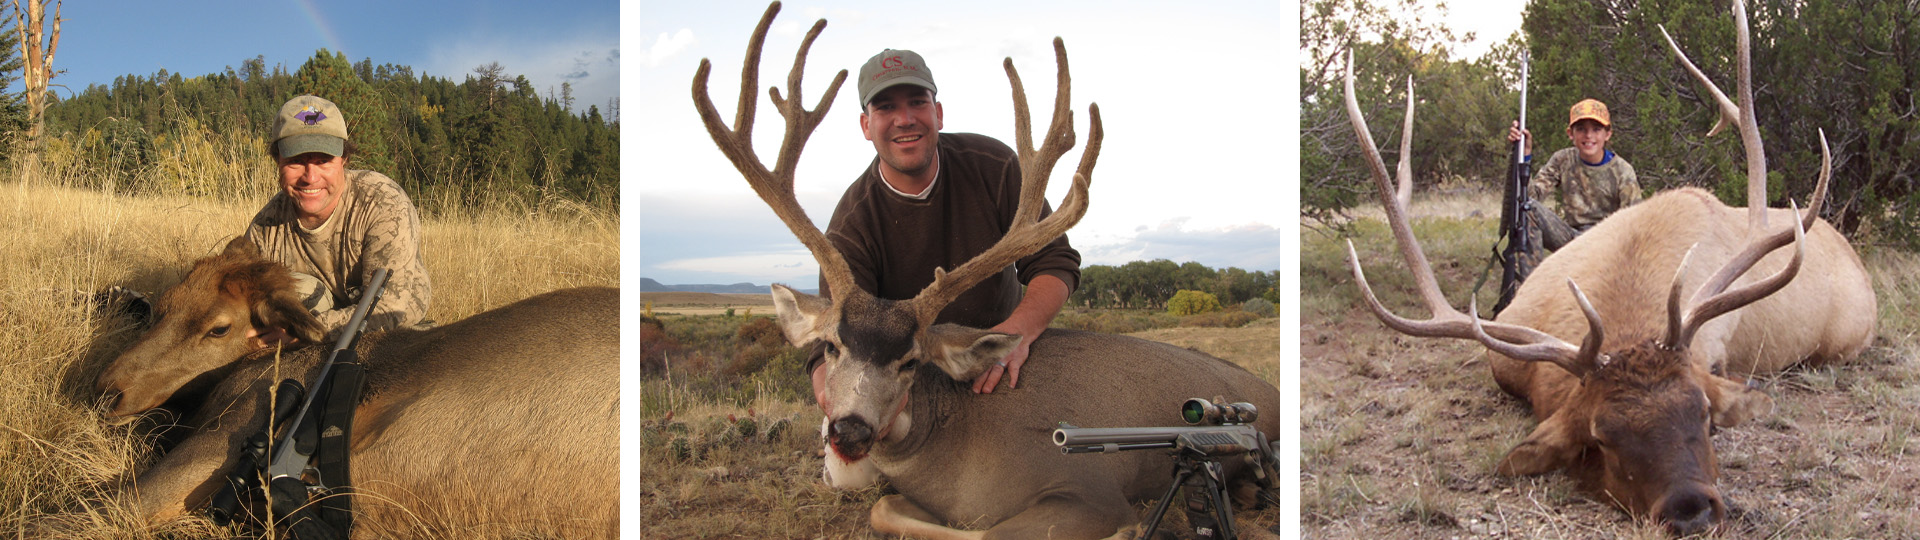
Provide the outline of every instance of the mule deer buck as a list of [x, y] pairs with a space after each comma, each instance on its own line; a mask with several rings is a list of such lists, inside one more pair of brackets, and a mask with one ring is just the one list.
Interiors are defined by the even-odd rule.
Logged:
[[[613, 538], [617, 530], [618, 403], [617, 291], [604, 287], [550, 292], [429, 330], [399, 329], [365, 335], [357, 350], [368, 375], [352, 428], [351, 461], [355, 482], [356, 538], [417, 536], [421, 529], [504, 535], [538, 531], [563, 537]], [[201, 508], [226, 483], [224, 473], [235, 465], [241, 443], [265, 426], [271, 407], [270, 389], [283, 377], [310, 381], [324, 360], [324, 347], [256, 351], [248, 342], [276, 327], [310, 344], [321, 339], [321, 328], [293, 294], [287, 269], [262, 258], [254, 245], [243, 236], [230, 242], [221, 254], [199, 260], [182, 282], [157, 298], [155, 325], [107, 367], [96, 382], [112, 406], [107, 415], [125, 421], [170, 401], [194, 409], [182, 426], [191, 432], [121, 493], [152, 524]]]
[[[711, 64], [703, 59], [693, 81], [693, 99], [711, 136], [752, 187], [817, 259], [832, 298], [803, 294], [780, 284], [771, 286], [779, 323], [789, 343], [802, 348], [825, 342], [824, 379], [815, 389], [823, 411], [829, 482], [839, 487], [858, 487], [883, 475], [900, 494], [882, 498], [871, 511], [871, 526], [885, 532], [937, 538], [1105, 538], [1139, 521], [1129, 502], [1157, 496], [1170, 485], [1171, 457], [1147, 451], [1097, 456], [1064, 456], [1049, 438], [1059, 420], [1086, 426], [1178, 426], [1174, 406], [1189, 397], [1222, 396], [1277, 408], [1278, 388], [1240, 367], [1194, 351], [1123, 336], [1050, 329], [1034, 342], [1020, 388], [973, 395], [967, 383], [1006, 354], [1021, 336], [934, 322], [938, 312], [961, 292], [1064, 233], [1083, 215], [1102, 130], [1097, 107], [1090, 107], [1091, 138], [1065, 202], [1047, 219], [1038, 219], [1051, 166], [1074, 144], [1066, 53], [1061, 40], [1053, 41], [1059, 69], [1054, 115], [1041, 149], [1033, 149], [1024, 92], [1010, 58], [1004, 64], [1014, 91], [1016, 133], [1023, 180], [1016, 220], [1001, 242], [950, 272], [936, 272], [933, 283], [911, 300], [878, 299], [855, 285], [847, 262], [798, 205], [793, 189], [794, 169], [807, 138], [824, 117], [847, 73], [840, 71], [813, 112], [805, 109], [799, 93], [806, 54], [827, 21], [815, 22], [800, 45], [785, 91], [770, 89], [772, 100], [786, 120], [786, 135], [772, 171], [767, 169], [751, 148], [759, 56], [763, 42], [780, 4], [769, 6], [749, 40], [734, 127], [726, 126], [706, 93]], [[1244, 498], [1255, 488], [1244, 467], [1234, 468], [1236, 492]], [[1279, 414], [1266, 414], [1257, 425], [1269, 436], [1277, 435]], [[947, 528], [953, 523], [986, 526], [985, 532]]]
[[[1846, 360], [1871, 342], [1875, 300], [1863, 266], [1845, 238], [1817, 216], [1831, 176], [1823, 139], [1823, 168], [1807, 213], [1765, 207], [1765, 167], [1750, 85], [1745, 7], [1734, 1], [1738, 39], [1740, 103], [1736, 107], [1674, 47], [1675, 55], [1718, 98], [1722, 121], [1737, 124], [1748, 158], [1749, 198], [1746, 212], [1724, 205], [1706, 191], [1689, 187], [1666, 191], [1611, 216], [1542, 262], [1494, 322], [1481, 322], [1474, 302], [1463, 315], [1448, 304], [1416, 239], [1355, 99], [1350, 59], [1345, 101], [1401, 253], [1433, 318], [1417, 321], [1396, 316], [1375, 298], [1349, 242], [1349, 261], [1370, 309], [1387, 327], [1412, 336], [1475, 339], [1489, 349], [1493, 374], [1503, 390], [1530, 403], [1539, 425], [1498, 463], [1500, 475], [1533, 475], [1564, 469], [1631, 514], [1664, 524], [1672, 533], [1695, 534], [1725, 521], [1727, 508], [1715, 485], [1718, 473], [1710, 426], [1729, 427], [1772, 411], [1772, 398], [1729, 374], [1776, 371], [1794, 363]], [[1792, 256], [1774, 251], [1790, 242], [1795, 244]]]

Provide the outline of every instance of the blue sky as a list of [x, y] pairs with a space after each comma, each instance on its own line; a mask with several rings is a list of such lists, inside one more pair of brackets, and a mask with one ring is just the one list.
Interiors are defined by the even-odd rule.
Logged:
[[401, 2], [314, 0], [123, 2], [76, 1], [64, 4], [61, 42], [53, 66], [67, 71], [53, 80], [77, 92], [94, 83], [110, 85], [115, 77], [131, 74], [149, 76], [160, 70], [192, 76], [216, 73], [263, 54], [269, 67], [279, 63], [294, 71], [320, 48], [344, 52], [350, 60], [409, 65], [421, 73], [462, 81], [474, 67], [497, 60], [512, 75], [525, 75], [544, 96], [551, 86], [556, 96], [561, 82], [572, 82], [579, 112], [591, 103], [605, 109], [619, 91], [619, 3], [613, 0], [547, 2], [435, 1]]
[[[762, 85], [783, 84], [804, 29], [822, 16], [830, 22], [810, 54], [803, 95], [813, 104], [838, 69], [852, 70], [883, 47], [912, 49], [924, 55], [937, 76], [947, 131], [982, 133], [1012, 143], [1011, 98], [1000, 60], [1010, 56], [1022, 73], [1036, 117], [1049, 110], [1053, 91], [1051, 37], [1063, 37], [1071, 60], [1076, 121], [1084, 145], [1086, 103], [1099, 102], [1108, 135], [1092, 182], [1090, 212], [1069, 235], [1088, 265], [1160, 258], [1262, 270], [1279, 269], [1280, 227], [1290, 216], [1281, 208], [1284, 165], [1297, 160], [1297, 146], [1282, 144], [1282, 133], [1296, 128], [1282, 118], [1294, 99], [1280, 95], [1284, 79], [1298, 77], [1284, 53], [1296, 46], [1281, 39], [1283, 25], [1296, 24], [1297, 10], [1271, 1], [1168, 4], [1156, 2], [1056, 3], [993, 0], [900, 7], [896, 2], [787, 1], [766, 43], [760, 78]], [[784, 282], [812, 286], [818, 266], [712, 144], [693, 109], [689, 89], [693, 73], [703, 56], [715, 62], [710, 94], [724, 114], [733, 110], [745, 41], [766, 5], [758, 2], [657, 2], [644, 5], [638, 27], [625, 30], [641, 44], [631, 52], [635, 98], [623, 114], [645, 128], [627, 135], [645, 174], [625, 191], [640, 205], [640, 275], [668, 283]], [[815, 222], [823, 225], [847, 184], [872, 160], [873, 147], [858, 134], [856, 97], [849, 83], [807, 146], [797, 171], [797, 197]], [[766, 158], [777, 149], [784, 124], [761, 88], [754, 147]], [[1047, 195], [1057, 206], [1080, 153], [1077, 149], [1063, 158]]]

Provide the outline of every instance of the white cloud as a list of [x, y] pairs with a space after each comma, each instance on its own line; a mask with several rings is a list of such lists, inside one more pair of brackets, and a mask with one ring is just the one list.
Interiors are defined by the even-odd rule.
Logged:
[[752, 253], [725, 256], [671, 260], [652, 265], [662, 270], [703, 275], [714, 275], [707, 282], [729, 282], [736, 279], [758, 283], [774, 281], [810, 286], [818, 272], [818, 268], [810, 253], [804, 250]]
[[696, 41], [693, 30], [689, 28], [683, 28], [671, 34], [662, 32], [654, 41], [653, 45], [643, 52], [642, 56], [647, 67], [657, 67], [673, 57], [691, 47]]

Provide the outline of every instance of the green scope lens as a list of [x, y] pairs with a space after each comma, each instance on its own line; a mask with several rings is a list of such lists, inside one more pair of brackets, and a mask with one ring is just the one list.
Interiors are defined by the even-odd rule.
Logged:
[[1187, 401], [1182, 405], [1181, 413], [1184, 420], [1187, 424], [1194, 425], [1200, 424], [1207, 419], [1207, 409], [1211, 404], [1205, 400], [1196, 398]]

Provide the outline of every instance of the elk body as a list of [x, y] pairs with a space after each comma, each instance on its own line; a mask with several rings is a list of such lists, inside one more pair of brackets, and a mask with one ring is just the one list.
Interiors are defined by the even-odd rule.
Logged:
[[[1050, 434], [1061, 420], [1085, 427], [1177, 426], [1176, 404], [1190, 397], [1223, 397], [1277, 407], [1278, 388], [1239, 367], [1197, 352], [1133, 338], [1053, 329], [1032, 344], [1021, 387], [988, 394], [970, 394], [968, 383], [1017, 345], [1020, 336], [933, 322], [938, 313], [960, 293], [1064, 233], [1085, 213], [1089, 180], [1102, 135], [1097, 105], [1090, 112], [1092, 134], [1070, 191], [1057, 212], [1040, 220], [1048, 172], [1074, 141], [1064, 45], [1054, 40], [1059, 70], [1054, 116], [1042, 147], [1034, 150], [1024, 93], [1010, 60], [1005, 64], [1015, 94], [1016, 132], [1023, 182], [1014, 225], [999, 243], [950, 272], [936, 272], [932, 284], [908, 301], [876, 298], [856, 286], [846, 261], [801, 209], [793, 193], [793, 172], [805, 140], [819, 124], [847, 73], [841, 70], [813, 112], [804, 109], [799, 94], [805, 55], [826, 22], [816, 22], [799, 47], [785, 95], [772, 88], [772, 99], [787, 122], [786, 139], [771, 172], [754, 153], [751, 143], [760, 48], [780, 4], [768, 8], [749, 41], [736, 120], [729, 129], [707, 95], [708, 62], [703, 60], [693, 83], [693, 98], [709, 133], [746, 179], [818, 261], [832, 298], [808, 295], [777, 284], [772, 289], [780, 325], [789, 342], [801, 348], [824, 344], [826, 355], [815, 377], [815, 391], [823, 410], [830, 483], [851, 488], [884, 476], [901, 494], [883, 498], [872, 510], [872, 525], [881, 531], [934, 538], [1102, 538], [1138, 521], [1129, 502], [1159, 495], [1171, 483], [1172, 458], [1152, 451], [1098, 456], [1065, 456], [1051, 443]], [[1257, 425], [1271, 437], [1278, 434], [1278, 414], [1266, 414]], [[1252, 475], [1235, 466], [1237, 491], [1249, 495]], [[986, 527], [986, 531], [960, 531], [948, 525]]]
[[[1355, 275], [1376, 315], [1392, 329], [1417, 336], [1474, 339], [1489, 347], [1493, 374], [1504, 390], [1528, 402], [1540, 424], [1497, 465], [1502, 475], [1533, 475], [1563, 469], [1633, 515], [1659, 522], [1677, 534], [1693, 534], [1725, 520], [1727, 508], [1717, 489], [1717, 463], [1710, 437], [1712, 426], [1729, 427], [1772, 411], [1772, 399], [1732, 375], [1775, 371], [1796, 363], [1849, 360], [1871, 341], [1876, 310], [1870, 282], [1850, 243], [1817, 215], [1830, 177], [1826, 162], [1805, 218], [1788, 209], [1766, 209], [1764, 155], [1753, 114], [1744, 6], [1734, 1], [1740, 60], [1740, 103], [1736, 107], [1674, 47], [1675, 56], [1718, 98], [1722, 121], [1737, 123], [1749, 160], [1749, 209], [1727, 207], [1706, 191], [1688, 187], [1664, 192], [1614, 214], [1542, 262], [1494, 322], [1449, 307], [1412, 232], [1353, 96], [1351, 67], [1346, 84], [1349, 115], [1369, 157], [1381, 201], [1432, 318], [1416, 322], [1393, 315], [1373, 297], [1349, 244]], [[1792, 241], [1794, 253], [1775, 252]]]
[[[363, 335], [357, 350], [368, 374], [362, 400], [355, 412], [351, 464], [355, 488], [355, 538], [413, 536], [451, 522], [460, 531], [504, 534], [538, 532], [572, 538], [612, 538], [617, 531], [618, 412], [617, 291], [605, 287], [550, 292], [430, 330], [399, 329]], [[121, 494], [143, 517], [155, 523], [199, 509], [224, 483], [243, 441], [266, 426], [271, 388], [283, 378], [310, 380], [324, 361], [324, 347], [254, 351], [246, 343], [267, 328], [284, 328], [307, 343], [320, 339], [318, 325], [292, 295], [286, 268], [262, 259], [245, 237], [232, 241], [221, 254], [198, 261], [183, 282], [158, 297], [154, 327], [112, 363], [97, 380], [113, 404], [109, 416], [125, 419], [171, 401], [194, 409], [182, 426], [192, 431]]]

